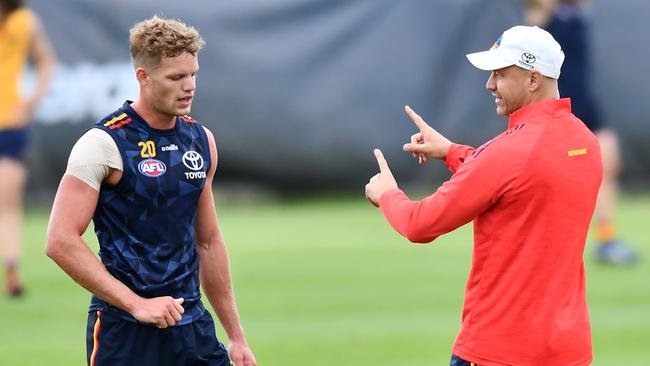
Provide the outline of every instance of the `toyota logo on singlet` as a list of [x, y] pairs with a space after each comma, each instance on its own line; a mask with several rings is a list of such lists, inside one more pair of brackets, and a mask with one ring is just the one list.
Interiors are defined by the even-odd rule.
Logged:
[[194, 151], [188, 151], [183, 154], [182, 159], [183, 164], [189, 169], [197, 171], [202, 169], [204, 164], [202, 156], [198, 153]]

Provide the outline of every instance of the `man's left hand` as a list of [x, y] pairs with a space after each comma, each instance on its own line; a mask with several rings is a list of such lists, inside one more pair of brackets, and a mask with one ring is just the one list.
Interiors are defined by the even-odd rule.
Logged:
[[369, 182], [365, 187], [365, 193], [366, 197], [374, 206], [379, 207], [379, 201], [382, 194], [387, 191], [393, 189], [398, 188], [397, 184], [387, 163], [380, 149], [375, 149], [374, 152], [376, 158], [379, 166], [380, 172], [371, 178]]
[[235, 366], [256, 366], [256, 360], [251, 350], [246, 342], [238, 342], [230, 340], [228, 348], [228, 353], [232, 363]]

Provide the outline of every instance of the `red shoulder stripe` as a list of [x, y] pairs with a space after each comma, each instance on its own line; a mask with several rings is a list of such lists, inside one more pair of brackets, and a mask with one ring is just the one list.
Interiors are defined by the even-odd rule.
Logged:
[[119, 128], [131, 122], [132, 120], [130, 117], [128, 118], [123, 120], [118, 123], [108, 126], [111, 130]]

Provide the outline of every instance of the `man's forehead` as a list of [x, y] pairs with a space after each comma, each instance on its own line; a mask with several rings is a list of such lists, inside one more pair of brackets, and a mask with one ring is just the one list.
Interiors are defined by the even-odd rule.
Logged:
[[526, 74], [536, 71], [534, 70], [528, 70], [515, 65], [511, 65], [506, 67], [498, 69], [492, 71], [502, 74], [514, 75], [517, 74]]
[[198, 62], [198, 55], [193, 55], [187, 52], [173, 57], [167, 57], [165, 56], [161, 57], [158, 67], [161, 68], [179, 70], [198, 70], [199, 67]]
[[493, 71], [501, 73], [506, 73], [511, 71], [515, 69], [522, 69], [514, 65], [510, 65], [499, 69], [493, 70]]

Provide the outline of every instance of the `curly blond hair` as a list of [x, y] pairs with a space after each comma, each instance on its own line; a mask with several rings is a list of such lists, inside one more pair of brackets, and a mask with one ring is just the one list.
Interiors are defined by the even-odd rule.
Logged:
[[202, 49], [205, 43], [196, 29], [178, 20], [170, 19], [164, 19], [157, 16], [153, 16], [134, 25], [130, 30], [130, 51], [132, 60], [135, 67], [154, 67], [158, 65], [162, 57], [175, 57], [185, 52], [195, 55]]

